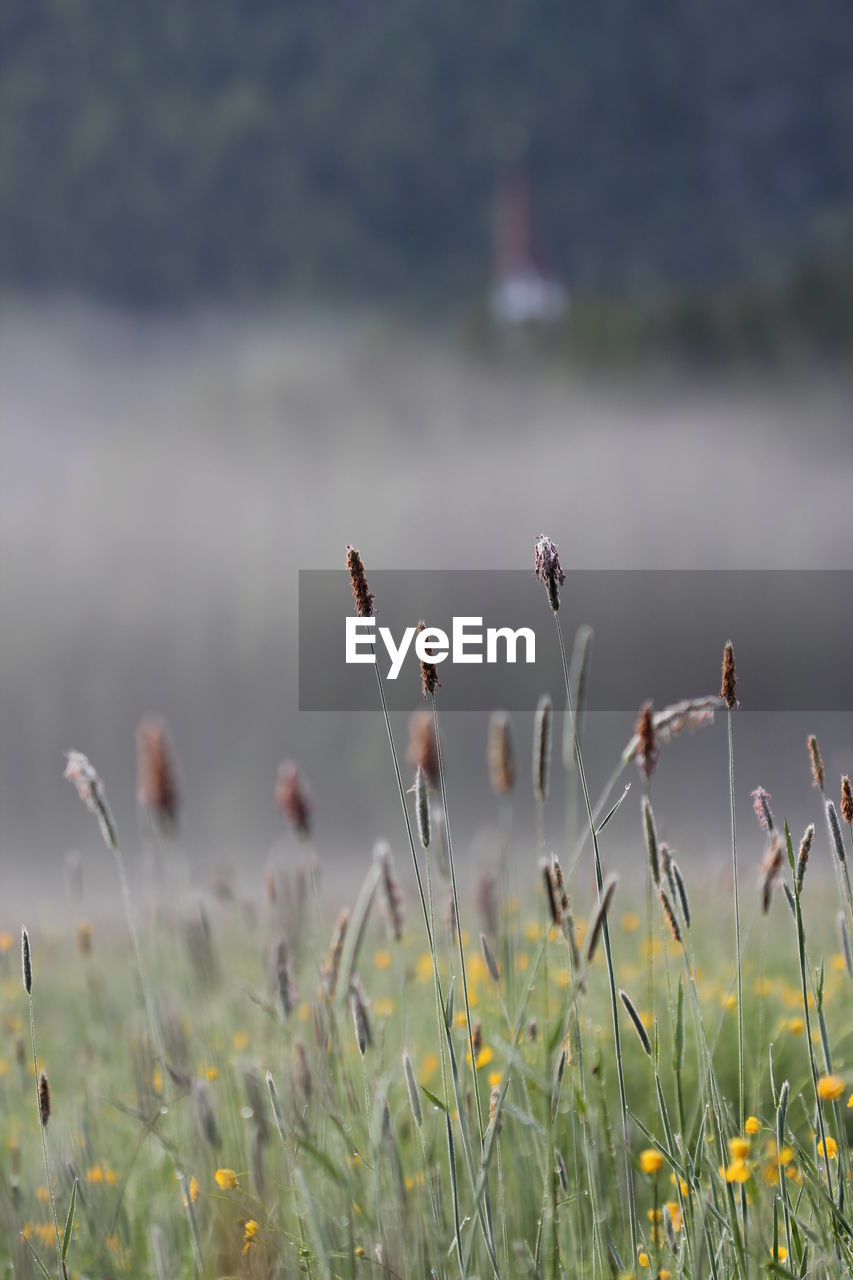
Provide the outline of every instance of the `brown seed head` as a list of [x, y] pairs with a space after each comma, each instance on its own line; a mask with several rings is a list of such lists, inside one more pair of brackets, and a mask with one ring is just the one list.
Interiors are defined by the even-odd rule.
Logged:
[[739, 706], [736, 694], [736, 686], [737, 682], [733, 646], [730, 640], [725, 646], [723, 656], [721, 690], [720, 695], [730, 710]]
[[42, 1071], [39, 1076], [38, 1085], [38, 1090], [39, 1110], [42, 1127], [46, 1127], [51, 1115], [51, 1095], [47, 1075]]
[[349, 923], [350, 915], [349, 911], [345, 908], [339, 912], [334, 928], [328, 951], [321, 972], [324, 991], [327, 998], [332, 1000], [336, 993], [343, 947]]
[[815, 735], [810, 735], [808, 739], [808, 744], [813, 782], [814, 786], [823, 791], [825, 782], [825, 772], [818, 741]]
[[799, 849], [795, 873], [795, 882], [797, 893], [801, 893], [815, 832], [814, 824], [810, 824], [803, 836]]
[[29, 938], [26, 928], [22, 928], [21, 941], [22, 939], [22, 973], [25, 990], [28, 995], [32, 993], [32, 973], [31, 952]]
[[496, 795], [508, 795], [515, 785], [516, 773], [515, 753], [511, 722], [506, 712], [499, 711], [492, 714], [489, 724], [487, 752], [487, 761], [491, 788]]
[[295, 1086], [306, 1102], [310, 1101], [312, 1093], [312, 1079], [306, 1050], [303, 1041], [299, 1038], [294, 1042], [293, 1059], [293, 1077]]
[[841, 795], [840, 808], [843, 819], [849, 825], [853, 824], [853, 789], [850, 778], [844, 774], [841, 779]]
[[552, 865], [543, 859], [542, 866], [542, 875], [549, 912], [552, 923], [560, 929], [562, 922], [562, 914], [559, 894], [555, 886]]
[[299, 767], [295, 762], [286, 759], [279, 767], [275, 791], [276, 802], [284, 819], [298, 835], [306, 837], [310, 834], [312, 815], [312, 808], [309, 790]]
[[350, 576], [356, 612], [359, 617], [369, 618], [374, 616], [373, 602], [376, 597], [369, 589], [363, 564], [360, 554], [355, 547], [347, 545], [346, 566]]
[[532, 766], [532, 771], [534, 794], [539, 803], [544, 804], [548, 797], [550, 773], [552, 721], [552, 703], [549, 694], [544, 694], [539, 697], [534, 720], [534, 728]]
[[439, 780], [438, 757], [433, 719], [429, 711], [421, 710], [412, 713], [409, 720], [409, 739], [407, 751], [407, 759], [411, 766], [416, 769], [420, 766], [432, 786], [437, 787]]
[[546, 588], [550, 606], [555, 613], [560, 609], [560, 589], [565, 581], [565, 573], [561, 566], [557, 546], [548, 535], [541, 534], [537, 536], [535, 544], [535, 576]]
[[775, 830], [774, 817], [769, 804], [771, 796], [763, 787], [759, 786], [751, 794], [753, 801], [754, 812], [761, 828], [771, 833]]
[[160, 716], [150, 715], [143, 718], [136, 730], [137, 764], [137, 801], [140, 809], [160, 832], [166, 833], [176, 828], [179, 808], [179, 795], [174, 764], [174, 758], [165, 721]]
[[[423, 694], [424, 698], [435, 695], [435, 689], [441, 685], [438, 675], [436, 663], [420, 660], [420, 666]], [[417, 634], [419, 635], [426, 630], [426, 624], [422, 618], [417, 625]]]
[[671, 903], [664, 889], [662, 888], [658, 891], [663, 912], [675, 942], [680, 943], [682, 939], [680, 926]]
[[659, 753], [656, 741], [652, 702], [646, 701], [641, 708], [636, 724], [635, 731], [638, 741], [636, 756], [638, 768], [648, 781], [651, 777], [657, 763]]

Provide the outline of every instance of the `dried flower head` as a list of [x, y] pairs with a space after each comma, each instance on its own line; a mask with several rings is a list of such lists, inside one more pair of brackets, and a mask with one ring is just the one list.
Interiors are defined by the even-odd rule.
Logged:
[[407, 752], [407, 760], [413, 768], [422, 768], [431, 786], [437, 787], [439, 780], [438, 757], [433, 719], [430, 711], [420, 710], [412, 713], [408, 723], [409, 737]]
[[733, 646], [730, 640], [724, 647], [720, 696], [730, 710], [738, 707], [739, 705], [736, 695], [736, 685], [737, 681]]
[[179, 798], [173, 754], [165, 721], [157, 715], [147, 715], [139, 724], [136, 731], [137, 765], [137, 800], [140, 810], [152, 824], [157, 831], [164, 834], [174, 830], [177, 824], [179, 807]]
[[771, 834], [775, 829], [774, 817], [769, 804], [771, 796], [763, 787], [758, 786], [751, 794], [753, 801], [754, 812], [761, 828]]
[[560, 609], [560, 591], [565, 581], [565, 575], [560, 562], [557, 546], [550, 537], [540, 533], [535, 541], [535, 576], [546, 588], [550, 606], [555, 613]]
[[[437, 664], [421, 658], [420, 667], [423, 695], [426, 698], [434, 695], [436, 688], [442, 686], [438, 676]], [[427, 630], [425, 622], [422, 618], [417, 624], [417, 634], [419, 635]]]
[[42, 1128], [46, 1127], [51, 1115], [51, 1095], [48, 1080], [45, 1072], [40, 1072], [38, 1082], [38, 1091], [39, 1111]]
[[102, 781], [86, 756], [78, 751], [69, 751], [67, 755], [67, 760], [64, 777], [72, 782], [79, 796], [88, 809], [97, 817], [102, 835], [107, 847], [114, 850], [118, 848], [118, 842], [115, 824], [108, 804], [104, 787]]
[[535, 797], [543, 805], [548, 798], [549, 786], [551, 749], [552, 709], [551, 697], [544, 693], [539, 699], [535, 713], [532, 764], [533, 787]]
[[516, 773], [515, 753], [511, 722], [508, 715], [502, 711], [495, 711], [490, 718], [488, 734], [487, 760], [490, 784], [495, 795], [508, 795], [515, 785]]
[[312, 808], [309, 789], [300, 768], [294, 761], [287, 760], [280, 763], [275, 790], [276, 802], [284, 819], [298, 835], [306, 837], [310, 834], [312, 818]]
[[[720, 706], [720, 698], [716, 695], [708, 695], [703, 697], [682, 700], [653, 713], [652, 718], [652, 727], [657, 748], [668, 743], [686, 729], [692, 731], [706, 725], [713, 724], [716, 712]], [[623, 753], [623, 759], [626, 763], [636, 757], [641, 747], [640, 735], [635, 728], [635, 733], [629, 741]]]
[[389, 928], [395, 941], [402, 941], [405, 913], [401, 888], [395, 872], [393, 858], [390, 847], [381, 841], [374, 850], [374, 857], [380, 869], [380, 878], [383, 906]]
[[824, 790], [825, 780], [825, 772], [818, 741], [814, 734], [808, 736], [808, 747], [813, 781], [813, 785], [822, 791]]
[[845, 774], [841, 779], [841, 796], [840, 807], [843, 820], [849, 825], [853, 825], [853, 789], [850, 778]]
[[659, 752], [657, 745], [654, 725], [653, 706], [651, 702], [647, 701], [642, 706], [636, 723], [635, 732], [638, 742], [636, 757], [638, 768], [648, 781], [651, 777], [657, 763]]
[[347, 545], [346, 566], [350, 576], [357, 615], [365, 619], [374, 616], [373, 602], [376, 597], [369, 589], [363, 564], [359, 551], [355, 547]]

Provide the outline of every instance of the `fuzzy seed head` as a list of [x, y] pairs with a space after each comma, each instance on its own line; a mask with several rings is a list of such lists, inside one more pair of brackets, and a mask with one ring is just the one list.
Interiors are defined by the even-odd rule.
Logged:
[[374, 856], [379, 866], [383, 906], [390, 931], [395, 941], [400, 942], [403, 935], [405, 912], [401, 888], [395, 872], [393, 858], [390, 848], [387, 844], [381, 843], [376, 847]]
[[549, 536], [540, 533], [535, 541], [535, 576], [546, 588], [551, 609], [556, 613], [560, 606], [560, 591], [565, 581], [565, 574], [561, 565], [557, 546]]
[[539, 699], [535, 715], [534, 728], [532, 771], [534, 794], [539, 803], [544, 804], [547, 799], [549, 790], [552, 718], [552, 705], [550, 695], [544, 694]]
[[73, 784], [80, 798], [89, 810], [98, 820], [103, 839], [107, 847], [114, 850], [118, 848], [118, 841], [116, 827], [107, 800], [103, 783], [89, 760], [81, 751], [69, 751], [67, 755], [67, 759], [64, 777]]
[[659, 751], [657, 746], [654, 723], [653, 704], [648, 700], [641, 707], [635, 728], [635, 732], [638, 742], [636, 757], [638, 768], [648, 781], [651, 777], [658, 761]]
[[351, 579], [356, 615], [363, 618], [369, 618], [374, 616], [373, 602], [376, 597], [369, 589], [363, 564], [359, 551], [355, 547], [347, 545], [346, 567]]
[[143, 718], [136, 730], [137, 770], [137, 801], [139, 808], [158, 833], [167, 834], [174, 830], [177, 825], [179, 808], [179, 797], [173, 753], [166, 724], [160, 716], [150, 715]]
[[813, 781], [813, 785], [823, 792], [825, 781], [825, 772], [818, 741], [815, 735], [810, 735], [808, 739], [808, 747]]
[[310, 836], [312, 820], [312, 807], [309, 789], [298, 764], [291, 760], [284, 760], [279, 767], [275, 791], [276, 802], [285, 821], [301, 838]]
[[[437, 687], [442, 687], [438, 675], [437, 664], [421, 659], [420, 665], [421, 680], [424, 699], [434, 696]], [[427, 629], [423, 618], [417, 622], [417, 634], [419, 635]]]
[[759, 786], [751, 793], [754, 812], [761, 828], [769, 833], [773, 833], [775, 829], [774, 817], [769, 803], [771, 796], [763, 787]]
[[730, 710], [739, 706], [736, 694], [736, 687], [737, 681], [733, 646], [730, 640], [724, 647], [720, 696]]
[[826, 800], [826, 810], [828, 823], [836, 855], [842, 867], [846, 861], [846, 856], [836, 809], [832, 800]]
[[510, 794], [515, 784], [516, 776], [516, 761], [511, 721], [505, 712], [497, 711], [492, 714], [489, 724], [487, 752], [487, 760], [490, 784], [494, 794], [500, 796]]
[[776, 832], [771, 839], [761, 867], [761, 878], [760, 882], [762, 901], [762, 909], [764, 914], [768, 913], [771, 905], [773, 890], [777, 881], [782, 866], [783, 850], [784, 846], [782, 840]]
[[40, 1072], [38, 1082], [38, 1091], [39, 1111], [42, 1128], [46, 1127], [51, 1115], [51, 1095], [48, 1080], [45, 1072]]
[[321, 973], [324, 991], [327, 999], [333, 999], [336, 994], [343, 948], [351, 913], [345, 908], [340, 911], [336, 920], [331, 939]]
[[366, 998], [357, 975], [353, 975], [350, 985], [350, 999], [357, 1046], [360, 1054], [364, 1058], [367, 1048], [373, 1044], [373, 1039]]
[[29, 938], [26, 928], [22, 928], [21, 942], [22, 958], [22, 968], [23, 982], [26, 993], [30, 996], [32, 989], [32, 971], [31, 954]]
[[681, 943], [682, 939], [680, 926], [671, 903], [667, 895], [665, 890], [661, 887], [659, 894], [662, 909], [673, 938], [676, 943]]
[[429, 791], [426, 775], [422, 766], [418, 765], [416, 770], [415, 787], [415, 808], [419, 839], [424, 850], [429, 849], [431, 832], [430, 823], [430, 814]]
[[[802, 891], [803, 882], [815, 833], [814, 825], [810, 824], [806, 830], [800, 844], [795, 871], [795, 882], [797, 894]], [[780, 843], [780, 862], [781, 860], [781, 841]]]
[[408, 723], [409, 738], [407, 750], [407, 760], [414, 769], [422, 768], [431, 787], [436, 788], [439, 782], [438, 756], [433, 717], [428, 710], [419, 710], [412, 713]]
[[842, 817], [845, 822], [849, 825], [853, 825], [853, 790], [849, 776], [844, 775], [841, 779], [841, 800], [840, 804]]
[[656, 887], [660, 887], [660, 864], [658, 840], [653, 812], [648, 796], [644, 796], [642, 803], [643, 816], [649, 867], [652, 878]]

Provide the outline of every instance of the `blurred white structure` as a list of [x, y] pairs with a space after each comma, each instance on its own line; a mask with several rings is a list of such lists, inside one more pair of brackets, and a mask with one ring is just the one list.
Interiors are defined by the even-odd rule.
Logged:
[[534, 250], [530, 194], [525, 174], [519, 170], [504, 178], [497, 195], [495, 224], [495, 281], [491, 296], [492, 317], [501, 325], [517, 326], [535, 323], [555, 323], [563, 317], [568, 307], [568, 297], [562, 284], [543, 269]]

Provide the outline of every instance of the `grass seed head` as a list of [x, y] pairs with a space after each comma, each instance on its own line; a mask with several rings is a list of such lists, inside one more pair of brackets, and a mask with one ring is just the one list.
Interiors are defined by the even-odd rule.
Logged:
[[682, 937], [680, 926], [671, 903], [667, 895], [665, 890], [661, 887], [659, 894], [662, 909], [673, 938], [676, 943], [681, 943]]
[[533, 746], [532, 771], [534, 794], [538, 801], [543, 804], [548, 798], [550, 769], [552, 718], [552, 703], [549, 694], [543, 694], [539, 699], [535, 713]]
[[[795, 870], [795, 880], [796, 890], [798, 894], [802, 891], [804, 878], [807, 867], [815, 832], [814, 824], [810, 824], [806, 830], [800, 844]], [[781, 841], [779, 841], [780, 866], [782, 846]]]
[[305, 1102], [310, 1102], [313, 1089], [312, 1078], [306, 1048], [301, 1038], [297, 1038], [294, 1043], [293, 1052], [293, 1078], [295, 1086]]
[[641, 707], [635, 728], [635, 732], [638, 742], [636, 757], [638, 768], [648, 781], [651, 777], [658, 761], [659, 752], [656, 741], [653, 710], [653, 704], [648, 700]]
[[514, 787], [516, 778], [516, 766], [514, 742], [510, 718], [505, 712], [497, 711], [490, 716], [487, 746], [487, 760], [490, 784], [494, 794], [500, 796], [510, 794]]
[[357, 1045], [361, 1056], [365, 1056], [367, 1048], [373, 1045], [373, 1038], [371, 1025], [369, 1017], [366, 998], [357, 975], [353, 975], [350, 985], [350, 999]]
[[166, 835], [177, 827], [179, 808], [179, 797], [173, 753], [165, 720], [161, 716], [149, 715], [142, 719], [136, 731], [137, 769], [137, 801], [140, 810], [152, 824], [155, 830]]
[[69, 751], [67, 755], [67, 759], [64, 777], [72, 782], [80, 798], [89, 810], [98, 820], [103, 839], [108, 848], [115, 850], [119, 847], [116, 828], [108, 803], [105, 790], [102, 781], [89, 760], [81, 751]]
[[433, 718], [428, 710], [419, 710], [412, 713], [408, 723], [409, 740], [407, 750], [407, 760], [414, 769], [422, 768], [431, 787], [436, 788], [439, 782], [438, 756]]
[[774, 817], [769, 802], [772, 796], [760, 785], [751, 794], [754, 812], [761, 828], [771, 834], [775, 831]]
[[[437, 687], [442, 687], [438, 675], [437, 664], [421, 658], [420, 667], [423, 695], [425, 699], [434, 696]], [[417, 622], [417, 634], [419, 635], [427, 629], [423, 618]]]
[[276, 802], [285, 821], [300, 837], [310, 836], [312, 821], [312, 806], [309, 789], [298, 764], [291, 760], [285, 760], [280, 764], [275, 789]]
[[328, 999], [333, 999], [336, 994], [343, 948], [350, 918], [349, 910], [345, 908], [340, 911], [336, 920], [327, 954], [321, 971], [324, 993]]
[[39, 1111], [42, 1128], [46, 1127], [51, 1115], [51, 1092], [46, 1074], [42, 1071], [39, 1075], [38, 1082], [38, 1091]]
[[557, 927], [561, 929], [562, 921], [562, 913], [560, 901], [554, 882], [552, 866], [544, 859], [541, 864], [542, 876], [545, 889], [546, 899], [552, 923]]
[[846, 856], [836, 808], [832, 800], [826, 800], [826, 807], [827, 818], [835, 851], [840, 864], [844, 866], [846, 860]]
[[500, 979], [500, 975], [497, 962], [492, 952], [485, 934], [481, 932], [480, 937], [481, 948], [486, 967], [493, 982], [499, 985]]
[[374, 616], [373, 602], [375, 598], [374, 594], [369, 590], [364, 567], [359, 551], [355, 547], [347, 545], [346, 567], [350, 576], [356, 613], [359, 617], [369, 618]]
[[672, 858], [670, 865], [671, 879], [674, 884], [674, 894], [679, 902], [686, 927], [690, 930], [691, 924], [691, 915], [689, 901], [683, 876], [678, 863]]
[[26, 993], [30, 995], [32, 991], [32, 971], [31, 952], [29, 938], [26, 928], [22, 928], [21, 939], [22, 963], [22, 970], [23, 982]]
[[762, 863], [760, 883], [763, 913], [768, 914], [772, 900], [773, 891], [781, 871], [784, 845], [782, 840], [776, 832], [772, 836]]
[[651, 1058], [652, 1050], [650, 1039], [637, 1009], [626, 991], [620, 989], [619, 995], [639, 1038], [644, 1051]]
[[601, 935], [605, 926], [607, 916], [618, 881], [617, 874], [610, 874], [602, 887], [596, 911], [591, 923], [589, 939], [587, 950], [587, 962], [591, 964], [594, 958]]
[[389, 928], [395, 941], [400, 942], [403, 935], [405, 913], [402, 892], [394, 867], [393, 857], [390, 847], [381, 841], [376, 847], [374, 855], [380, 869], [380, 881], [382, 889], [382, 902]]
[[853, 825], [853, 790], [849, 776], [845, 775], [841, 777], [841, 796], [840, 807], [843, 820], [849, 825]]
[[429, 848], [431, 835], [430, 816], [429, 789], [425, 772], [421, 765], [416, 767], [415, 790], [415, 809], [419, 838], [424, 851]]
[[660, 878], [661, 874], [658, 839], [653, 811], [648, 797], [644, 795], [642, 803], [643, 817], [649, 866], [653, 881], [656, 887], [660, 887]]
[[813, 785], [823, 792], [825, 781], [825, 772], [818, 741], [815, 735], [811, 734], [808, 738], [808, 747], [813, 781]]
[[535, 561], [534, 566], [536, 579], [545, 586], [551, 609], [556, 613], [560, 607], [560, 591], [565, 581], [565, 574], [561, 565], [557, 546], [549, 536], [540, 533], [535, 541]]
[[724, 648], [720, 696], [730, 711], [739, 706], [736, 694], [736, 687], [737, 681], [734, 654], [732, 642], [728, 641]]
[[412, 1064], [408, 1051], [404, 1049], [402, 1058], [407, 1091], [411, 1110], [416, 1126], [421, 1129], [423, 1124], [423, 1115], [419, 1091]]

